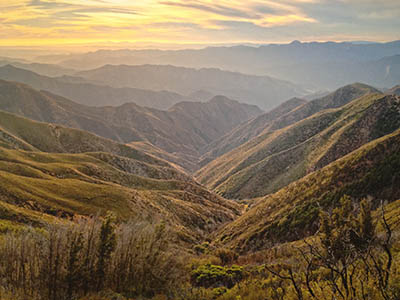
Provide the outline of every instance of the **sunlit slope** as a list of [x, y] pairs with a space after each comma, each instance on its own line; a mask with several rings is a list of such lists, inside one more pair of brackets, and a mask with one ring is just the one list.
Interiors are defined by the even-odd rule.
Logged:
[[284, 128], [263, 133], [246, 143], [212, 162], [197, 173], [199, 180], [228, 198], [249, 198], [261, 196], [271, 193], [315, 170], [320, 168], [354, 150], [366, 143], [394, 131], [400, 127], [399, 97], [376, 94], [370, 94], [352, 101], [341, 107], [322, 111], [294, 124]]
[[198, 239], [201, 235], [213, 230], [225, 222], [230, 221], [238, 214], [239, 206], [211, 193], [191, 180], [192, 179], [166, 162], [121, 144], [81, 131], [48, 124], [31, 121], [8, 113], [0, 112], [0, 193], [1, 205], [5, 211], [4, 219], [18, 223], [37, 224], [41, 219], [38, 215], [49, 218], [53, 216], [71, 218], [75, 216], [103, 214], [109, 210], [113, 211], [121, 218], [126, 220], [132, 217], [138, 216], [155, 221], [163, 220], [172, 226], [182, 239], [190, 243]]
[[244, 252], [262, 249], [270, 246], [276, 243], [296, 240], [315, 233], [318, 227], [318, 213], [321, 208], [327, 210], [338, 204], [340, 198], [344, 195], [348, 195], [357, 200], [367, 197], [371, 199], [376, 207], [382, 202], [400, 200], [400, 129], [393, 133], [371, 142], [351, 153], [321, 169], [308, 175], [273, 194], [257, 200], [256, 204], [247, 212], [233, 222], [222, 229], [217, 235], [217, 242]]

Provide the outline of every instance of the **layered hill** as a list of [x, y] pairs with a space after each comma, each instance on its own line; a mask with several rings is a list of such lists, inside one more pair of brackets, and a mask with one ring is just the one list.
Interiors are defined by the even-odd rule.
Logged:
[[38, 58], [43, 61], [60, 63], [64, 66], [80, 69], [90, 69], [100, 67], [106, 64], [112, 64], [116, 65], [125, 64], [135, 65], [142, 64], [166, 64], [194, 68], [218, 68], [242, 72], [248, 74], [267, 75], [288, 80], [295, 83], [304, 84], [315, 89], [335, 89], [350, 82], [362, 82], [380, 87], [389, 87], [399, 83], [399, 66], [400, 40], [386, 43], [370, 43], [364, 44], [348, 42], [304, 42], [294, 41], [288, 44], [270, 44], [257, 46], [210, 47], [201, 49], [171, 51], [153, 50], [99, 50], [94, 52], [64, 56], [58, 56]]
[[263, 109], [270, 109], [289, 98], [305, 94], [305, 90], [291, 83], [266, 76], [257, 76], [225, 71], [218, 69], [195, 69], [171, 66], [169, 65], [139, 65], [135, 66], [123, 65], [107, 65], [96, 69], [77, 73], [78, 76], [91, 80], [103, 83], [111, 86], [120, 88], [124, 87], [139, 88], [158, 91], [163, 90], [173, 91], [180, 94], [187, 95], [201, 91], [205, 91], [215, 95], [224, 95], [230, 98], [246, 103], [256, 105]]
[[167, 152], [179, 154], [187, 162], [182, 162], [183, 167], [197, 163], [202, 148], [239, 124], [261, 113], [260, 109], [254, 106], [244, 104], [219, 96], [205, 103], [193, 102], [182, 102], [175, 105], [167, 111], [163, 111], [139, 106], [131, 103], [116, 107], [91, 107], [82, 105], [62, 97], [48, 92], [35, 90], [26, 85], [7, 81], [0, 81], [0, 109], [21, 115], [39, 121], [61, 124], [70, 127], [82, 129], [119, 142], [127, 143], [141, 141], [146, 141]]
[[[48, 91], [73, 100], [78, 103], [90, 106], [116, 106], [131, 102], [135, 103], [142, 106], [146, 106], [161, 109], [167, 109], [178, 102], [190, 100], [188, 98], [173, 92], [163, 91], [153, 91], [141, 89], [129, 88], [115, 88], [87, 80], [83, 78], [70, 76], [52, 77], [41, 75], [26, 69], [22, 69], [20, 66], [27, 67], [20, 63], [17, 68], [13, 65], [7, 65], [0, 67], [0, 79], [24, 83], [31, 86], [36, 89]], [[30, 69], [34, 70], [38, 70], [30, 65]]]
[[65, 68], [54, 64], [31, 63], [24, 62], [14, 61], [11, 59], [2, 59], [0, 56], [0, 66], [12, 65], [13, 66], [17, 68], [28, 70], [36, 73], [40, 75], [48, 76], [53, 77], [68, 75], [73, 75], [77, 71], [69, 68]]
[[15, 115], [0, 111], [0, 207], [3, 219], [16, 223], [43, 225], [50, 216], [65, 218], [102, 214], [109, 210], [115, 212], [119, 218], [127, 220], [138, 216], [154, 221], [163, 220], [169, 224], [184, 242], [194, 242], [223, 223], [232, 220], [239, 212], [239, 206], [212, 193], [196, 183], [187, 175], [165, 161], [146, 154], [130, 147], [80, 130], [66, 128], [58, 125], [35, 122]]
[[216, 243], [227, 247], [231, 247], [243, 253], [267, 248], [277, 243], [298, 240], [314, 234], [319, 227], [318, 216], [320, 209], [328, 211], [339, 204], [339, 200], [343, 195], [347, 195], [358, 201], [364, 198], [369, 198], [375, 207], [383, 203], [400, 200], [400, 129], [393, 133], [371, 142], [354, 151], [319, 170], [310, 174], [275, 193], [259, 199], [249, 210], [240, 217], [220, 230], [216, 236]]
[[[212, 161], [196, 173], [196, 177], [203, 183], [228, 197], [237, 198], [249, 198], [266, 195], [305, 175], [316, 167], [316, 157], [322, 158], [326, 149], [334, 146], [335, 138], [366, 111], [366, 106], [374, 105], [375, 101], [383, 97], [377, 90], [371, 87], [359, 84], [354, 84], [342, 88], [327, 96], [301, 105], [282, 115], [276, 114], [272, 118], [265, 114], [245, 124], [219, 140], [220, 146], [211, 151], [211, 155], [221, 155], [233, 145], [234, 149]], [[359, 143], [352, 147], [348, 146], [349, 152], [362, 144]], [[376, 137], [371, 137], [363, 140], [364, 143]], [[385, 109], [391, 109], [391, 103]], [[369, 95], [375, 92], [374, 97]], [[360, 99], [353, 103], [356, 99]]]

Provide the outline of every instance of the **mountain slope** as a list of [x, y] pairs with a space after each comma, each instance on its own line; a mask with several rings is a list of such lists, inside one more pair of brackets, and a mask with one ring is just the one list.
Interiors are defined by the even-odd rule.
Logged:
[[[330, 141], [330, 137], [343, 126], [358, 116], [367, 103], [371, 104], [378, 96], [370, 98], [366, 96], [365, 101], [359, 101], [357, 106], [350, 106], [342, 110], [340, 107], [363, 95], [378, 91], [371, 87], [359, 84], [354, 84], [342, 88], [327, 96], [304, 104], [297, 107], [287, 113], [271, 119], [264, 115], [249, 122], [243, 126], [243, 131], [239, 128], [234, 130], [233, 134], [229, 134], [219, 141], [219, 145], [211, 153], [223, 154], [224, 149], [229, 149], [230, 145], [242, 145], [212, 161], [196, 173], [196, 177], [199, 181], [229, 197], [239, 198], [261, 196], [274, 191], [303, 176], [313, 168], [313, 159], [307, 159], [317, 154]], [[329, 109], [326, 113], [317, 113]], [[253, 138], [253, 133], [259, 134]], [[235, 136], [236, 131], [241, 134]], [[349, 111], [351, 117], [345, 112]]]
[[82, 129], [119, 142], [128, 143], [136, 141], [147, 141], [169, 153], [179, 153], [185, 159], [197, 164], [200, 151], [208, 143], [221, 136], [241, 122], [258, 115], [261, 111], [256, 107], [236, 102], [223, 97], [217, 97], [206, 103], [183, 102], [173, 106], [169, 111], [164, 111], [142, 107], [132, 103], [117, 107], [90, 107], [78, 104], [59, 96], [45, 92], [39, 92], [25, 85], [12, 82], [0, 81], [0, 109], [21, 115], [39, 121], [57, 123], [70, 127]]
[[256, 136], [265, 130], [266, 125], [304, 104], [308, 102], [298, 98], [293, 98], [283, 103], [276, 108], [244, 123], [238, 126], [219, 139], [207, 145], [205, 152], [207, 152], [202, 158], [201, 166], [207, 163], [229, 151], [243, 144], [247, 141]]
[[124, 87], [139, 88], [159, 91], [160, 90], [167, 90], [186, 95], [192, 94], [201, 90], [206, 91], [215, 95], [223, 95], [236, 100], [258, 106], [263, 109], [269, 109], [277, 105], [286, 99], [296, 96], [302, 95], [306, 93], [303, 89], [291, 83], [266, 76], [256, 76], [224, 71], [217, 69], [192, 69], [172, 66], [152, 65], [131, 66], [125, 65], [114, 66], [107, 65], [96, 69], [77, 73], [78, 76], [106, 84], [115, 87]]
[[394, 201], [400, 199], [400, 129], [393, 133], [371, 142], [330, 164], [322, 169], [312, 173], [273, 194], [260, 198], [250, 210], [237, 219], [220, 230], [216, 239], [217, 243], [234, 248], [242, 252], [252, 251], [266, 248], [276, 243], [280, 242], [297, 240], [315, 233], [318, 228], [318, 215], [320, 208], [327, 210], [338, 205], [340, 198], [344, 195], [349, 195], [357, 201], [365, 197], [369, 197], [376, 208], [383, 201]]
[[147, 155], [130, 147], [82, 131], [44, 123], [39, 123], [0, 111], [0, 204], [4, 218], [13, 222], [34, 224], [49, 215], [70, 218], [74, 216], [102, 214], [111, 209], [122, 219], [128, 219], [138, 215], [155, 221], [161, 219], [171, 225], [181, 239], [187, 242], [193, 242], [223, 223], [231, 220], [238, 214], [239, 205], [216, 196], [197, 184], [189, 177], [163, 160]]
[[0, 68], [0, 79], [11, 81], [15, 81], [27, 84], [38, 90], [45, 90], [70, 99], [82, 104], [90, 106], [116, 106], [131, 102], [144, 106], [152, 107], [160, 109], [167, 109], [180, 101], [189, 100], [188, 98], [173, 92], [163, 91], [151, 91], [142, 89], [126, 88], [114, 88], [107, 86], [94, 83], [83, 78], [67, 76], [54, 78], [37, 74], [31, 71], [15, 67], [11, 65], [6, 65]]

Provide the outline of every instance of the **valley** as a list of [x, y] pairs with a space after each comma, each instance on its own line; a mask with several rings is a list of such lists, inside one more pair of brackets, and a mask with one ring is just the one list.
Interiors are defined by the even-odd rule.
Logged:
[[219, 47], [185, 50], [99, 50], [94, 52], [36, 56], [30, 59], [0, 57], [0, 300], [146, 300], [281, 300], [292, 299], [395, 300], [400, 298], [399, 274], [400, 250], [400, 103], [398, 65], [399, 43], [295, 42], [289, 44]]

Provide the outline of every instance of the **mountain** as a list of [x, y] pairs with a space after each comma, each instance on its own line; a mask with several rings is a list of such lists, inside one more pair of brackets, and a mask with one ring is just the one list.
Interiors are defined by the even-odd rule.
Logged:
[[62, 97], [43, 91], [38, 91], [26, 85], [7, 81], [0, 81], [0, 109], [21, 115], [39, 121], [61, 124], [70, 127], [82, 129], [119, 142], [127, 143], [141, 141], [146, 141], [167, 152], [178, 154], [184, 159], [196, 164], [200, 155], [201, 149], [239, 124], [261, 113], [259, 108], [228, 99], [222, 96], [218, 96], [206, 103], [192, 102], [182, 102], [175, 105], [167, 111], [163, 111], [139, 106], [132, 103], [116, 107], [91, 107], [82, 105]]
[[[284, 103], [277, 108], [239, 126], [221, 138], [210, 144], [205, 151], [208, 152], [202, 157], [201, 166], [245, 143], [260, 134], [269, 132], [280, 129], [295, 123], [312, 115], [324, 109], [335, 108], [339, 107], [363, 95], [370, 93], [380, 93], [377, 89], [366, 85], [355, 83], [357, 84], [348, 85], [337, 90], [321, 98], [308, 102], [304, 100], [294, 98]], [[209, 166], [215, 166], [219, 164], [218, 160]], [[206, 176], [210, 176], [207, 167], [205, 169]], [[202, 179], [202, 171], [200, 171], [198, 177]], [[207, 180], [203, 182], [209, 183]]]
[[[284, 66], [271, 70], [265, 70], [266, 74], [270, 74], [279, 78], [284, 78], [293, 82], [308, 86], [324, 87], [330, 89], [336, 88], [347, 83], [356, 81], [380, 87], [390, 87], [400, 82], [400, 55], [393, 55], [380, 58], [376, 60], [366, 61], [357, 59], [353, 61], [339, 61], [331, 60], [319, 62], [302, 62], [292, 65]], [[329, 69], [329, 72], [324, 71]]]
[[2, 61], [0, 56], [0, 66], [12, 65], [13, 66], [17, 68], [28, 70], [36, 73], [40, 75], [54, 77], [68, 75], [73, 75], [76, 71], [77, 70], [62, 67], [57, 65], [52, 64], [30, 63], [25, 63], [6, 59]]
[[242, 45], [227, 47], [211, 47], [200, 49], [166, 50], [149, 49], [139, 50], [122, 49], [118, 50], [107, 50], [103, 49], [82, 54], [72, 54], [68, 56], [42, 57], [35, 58], [39, 61], [57, 63], [75, 68], [89, 69], [99, 67], [105, 64], [129, 64], [133, 65], [142, 64], [167, 64], [197, 68], [206, 67], [216, 67], [228, 70], [236, 70], [247, 73], [255, 74], [264, 68], [286, 65], [292, 65], [296, 62], [324, 62], [328, 60], [335, 61], [368, 61], [377, 60], [384, 57], [399, 54], [400, 41], [396, 41], [385, 43], [362, 44], [347, 42], [302, 42], [296, 41], [288, 44], [268, 44], [255, 47]]
[[386, 93], [389, 94], [400, 95], [400, 85], [397, 85], [387, 91]]
[[163, 220], [173, 228], [181, 241], [192, 243], [222, 224], [233, 219], [239, 212], [238, 205], [215, 195], [196, 183], [188, 176], [165, 161], [146, 154], [131, 147], [102, 138], [87, 132], [51, 124], [35, 122], [15, 115], [0, 111], [0, 207], [3, 219], [18, 224], [30, 224], [43, 227], [52, 216], [69, 219], [97, 214], [104, 215], [106, 211], [113, 211], [120, 219], [127, 220], [134, 217], [139, 217], [154, 221]]
[[131, 102], [144, 106], [152, 107], [162, 109], [166, 109], [179, 102], [189, 99], [178, 94], [166, 91], [161, 91], [157, 92], [140, 89], [126, 88], [114, 88], [107, 86], [97, 84], [79, 77], [65, 76], [55, 78], [46, 76], [43, 76], [27, 70], [15, 67], [11, 65], [0, 67], [0, 79], [19, 82], [27, 84], [39, 90], [45, 90], [65, 97], [73, 100], [81, 104], [92, 106], [116, 106]]
[[319, 170], [310, 174], [275, 193], [259, 199], [249, 210], [240, 217], [220, 230], [216, 235], [217, 243], [226, 247], [231, 247], [241, 252], [253, 251], [267, 248], [279, 242], [298, 240], [315, 233], [318, 228], [318, 216], [320, 209], [329, 210], [338, 205], [340, 197], [347, 195], [358, 201], [367, 197], [372, 201], [374, 207], [379, 206], [381, 202], [400, 200], [400, 129], [393, 133], [371, 142], [354, 151]]
[[[196, 175], [198, 180], [228, 198], [250, 198], [262, 196], [273, 192], [317, 169], [319, 169], [368, 142], [381, 136], [390, 133], [400, 127], [400, 113], [398, 112], [399, 98], [394, 96], [385, 96], [379, 93], [368, 93], [372, 90], [366, 86], [353, 85], [345, 87], [326, 97], [308, 103], [283, 116], [271, 124], [260, 134], [246, 143], [211, 162], [199, 171]], [[360, 98], [363, 90], [365, 95]], [[295, 120], [301, 115], [300, 121]]]
[[[302, 42], [296, 41], [288, 44], [272, 44], [257, 46], [209, 47], [204, 49], [167, 51], [157, 50], [100, 50], [93, 52], [59, 57], [55, 60], [50, 60], [69, 68], [84, 69], [91, 69], [100, 67], [106, 64], [118, 65], [122, 64], [135, 65], [141, 64], [172, 65], [194, 68], [218, 68], [232, 71], [264, 76], [265, 75], [286, 79], [295, 83], [305, 85], [314, 90], [325, 89], [333, 90], [350, 82], [361, 82], [380, 87], [388, 87], [398, 84], [399, 79], [398, 75], [399, 69], [398, 60], [395, 56], [400, 54], [400, 40], [386, 43], [369, 43], [365, 44], [346, 42]], [[387, 77], [387, 68], [390, 69]], [[45, 58], [41, 61], [49, 61]], [[393, 59], [397, 60], [396, 64]]]
[[215, 95], [224, 95], [229, 98], [258, 106], [263, 109], [269, 109], [277, 105], [288, 98], [305, 94], [305, 90], [291, 83], [266, 76], [257, 76], [249, 75], [233, 72], [223, 71], [219, 69], [194, 69], [179, 67], [168, 65], [138, 65], [134, 66], [124, 65], [107, 65], [97, 69], [79, 72], [75, 75], [94, 81], [100, 82], [107, 85], [120, 88], [124, 87], [139, 88], [158, 91], [163, 90], [168, 90], [185, 95], [189, 95], [203, 90]]
[[209, 144], [205, 150], [206, 154], [203, 156], [200, 164], [203, 165], [239, 146], [262, 132], [265, 128], [266, 124], [270, 123], [282, 116], [304, 104], [308, 101], [297, 98], [293, 98], [278, 106], [278, 107], [272, 110], [246, 122], [238, 126], [219, 139]]

